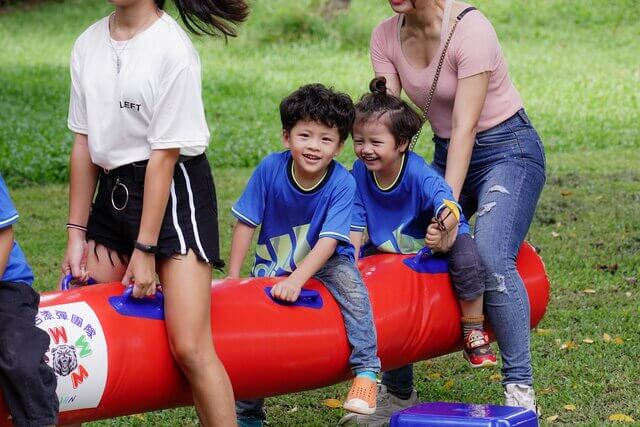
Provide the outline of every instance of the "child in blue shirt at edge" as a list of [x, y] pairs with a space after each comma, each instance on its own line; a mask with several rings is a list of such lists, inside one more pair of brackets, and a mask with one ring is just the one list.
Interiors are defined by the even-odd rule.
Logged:
[[33, 273], [20, 247], [14, 238], [12, 225], [18, 220], [18, 214], [11, 200], [4, 181], [0, 174], [0, 387], [15, 426], [40, 426], [56, 424], [59, 403], [56, 393], [57, 380], [53, 371], [45, 362], [44, 357], [50, 342], [49, 335], [35, 326], [35, 317], [38, 310], [39, 294], [32, 289]]
[[[474, 242], [469, 233], [469, 226], [444, 179], [418, 155], [408, 150], [410, 142], [422, 125], [420, 117], [406, 102], [387, 93], [385, 78], [379, 77], [371, 81], [370, 88], [372, 93], [364, 95], [356, 105], [356, 118], [353, 133], [354, 149], [358, 159], [354, 162], [352, 173], [356, 180], [358, 191], [354, 207], [351, 238], [356, 250], [360, 248], [363, 232], [367, 229], [368, 241], [362, 249], [364, 253], [381, 252], [410, 254], [417, 252], [426, 245], [434, 252], [444, 252], [448, 256], [451, 279], [461, 307], [464, 344], [463, 355], [473, 367], [493, 366], [497, 363], [486, 333], [483, 329], [483, 297], [485, 282], [485, 271]], [[389, 391], [399, 399], [416, 401], [413, 389], [411, 365], [383, 374], [380, 398]], [[372, 421], [375, 416], [388, 416], [379, 404], [378, 413], [370, 417], [357, 417], [359, 423]]]
[[[368, 292], [355, 263], [353, 247], [349, 239], [352, 211], [356, 190], [354, 179], [345, 168], [334, 159], [340, 152], [352, 128], [355, 115], [353, 103], [348, 95], [336, 92], [319, 84], [311, 84], [302, 87], [285, 98], [279, 106], [283, 130], [282, 137], [286, 151], [271, 154], [262, 160], [253, 173], [241, 197], [231, 210], [238, 220], [234, 228], [229, 266], [229, 277], [239, 277], [241, 267], [256, 228], [261, 225], [251, 276], [259, 277], [289, 276], [271, 288], [273, 297], [285, 301], [296, 301], [305, 282], [313, 277], [322, 282], [332, 294], [340, 306], [352, 351], [349, 361], [352, 371], [356, 376], [344, 405], [347, 410], [363, 414], [374, 413], [377, 391], [376, 378], [381, 366], [377, 351], [376, 334]], [[236, 402], [239, 425], [261, 425], [265, 417], [262, 400]], [[283, 254], [280, 250], [286, 243], [291, 251]]]

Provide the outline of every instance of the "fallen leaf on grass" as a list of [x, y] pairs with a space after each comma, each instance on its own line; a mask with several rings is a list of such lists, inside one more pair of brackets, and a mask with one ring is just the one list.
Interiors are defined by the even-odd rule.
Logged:
[[561, 195], [564, 197], [570, 196], [574, 193], [572, 191], [564, 190], [566, 191], [561, 191]]
[[609, 421], [632, 422], [636, 421], [632, 418], [633, 417], [624, 414], [618, 413], [610, 416], [608, 417]]
[[605, 343], [609, 343], [611, 340], [612, 339], [610, 335], [606, 333], [605, 332], [602, 336], [602, 338]]
[[573, 341], [567, 341], [561, 345], [560, 349], [563, 350], [567, 349], [568, 350], [576, 349], [577, 347], [576, 343]]
[[631, 297], [632, 295], [632, 293], [630, 292], [625, 292], [625, 296], [627, 297]]
[[298, 407], [296, 406], [293, 407], [293, 408], [287, 411], [287, 413], [294, 413], [298, 411]]
[[442, 374], [438, 372], [436, 372], [428, 374], [428, 379], [435, 380], [440, 379], [442, 378]]
[[454, 385], [454, 381], [453, 380], [449, 380], [443, 385], [443, 389], [448, 391], [448, 390], [452, 389]]
[[535, 331], [536, 334], [542, 336], [547, 335], [553, 332], [553, 330], [551, 329], [536, 328]]
[[330, 399], [325, 399], [323, 402], [324, 405], [328, 407], [333, 409], [340, 408], [342, 407], [342, 403], [341, 401], [337, 399], [332, 398]]
[[560, 236], [560, 234], [554, 231], [551, 232], [552, 237], [556, 238]]
[[589, 338], [586, 338], [581, 341], [584, 343], [589, 344], [593, 344], [594, 342], [593, 340]]
[[629, 284], [631, 285], [636, 284], [637, 280], [637, 278], [635, 277], [625, 277], [625, 281]]
[[613, 273], [618, 270], [618, 264], [616, 263], [612, 264], [608, 264], [610, 265], [603, 264], [600, 264], [596, 266], [596, 269], [602, 271]]
[[497, 373], [492, 375], [488, 378], [492, 381], [496, 381], [497, 382], [502, 380], [502, 375]]
[[618, 345], [620, 345], [624, 344], [624, 339], [620, 338], [622, 337], [616, 336], [614, 340], [614, 343]]
[[142, 414], [138, 413], [138, 414], [133, 415], [133, 417], [138, 419], [142, 421], [145, 421], [145, 416]]
[[545, 418], [545, 421], [551, 423], [555, 421], [559, 418], [559, 415], [554, 415]]
[[568, 411], [574, 411], [576, 410], [576, 406], [572, 404], [566, 404], [568, 405], [564, 405], [563, 408]]
[[548, 395], [553, 393], [557, 391], [555, 387], [549, 387], [542, 389], [536, 394], [541, 395]]
[[585, 289], [581, 291], [584, 293], [587, 294], [595, 294], [597, 291], [594, 289]]

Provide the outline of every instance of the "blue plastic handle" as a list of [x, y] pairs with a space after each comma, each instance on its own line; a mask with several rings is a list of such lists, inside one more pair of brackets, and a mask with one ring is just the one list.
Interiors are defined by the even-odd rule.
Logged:
[[164, 296], [160, 290], [156, 290], [155, 295], [141, 298], [134, 298], [132, 294], [133, 290], [133, 285], [126, 288], [122, 295], [109, 297], [109, 303], [118, 313], [124, 316], [144, 318], [156, 320], [164, 320]]
[[423, 247], [414, 257], [408, 258], [403, 261], [408, 267], [417, 272], [422, 273], [428, 273], [432, 274], [445, 273], [449, 271], [447, 258], [444, 256], [434, 255], [428, 247]]
[[[60, 284], [60, 289], [64, 291], [64, 290], [68, 290], [73, 282], [77, 280], [70, 274], [69, 273], [68, 275], [64, 276]], [[89, 278], [86, 283], [86, 285], [92, 285], [97, 283], [93, 278]]]
[[323, 307], [323, 301], [321, 296], [319, 292], [314, 290], [306, 289], [302, 289], [298, 298], [295, 302], [283, 301], [275, 298], [271, 295], [271, 291], [272, 287], [265, 287], [264, 290], [268, 297], [275, 303], [280, 305], [289, 306], [304, 307], [316, 309], [319, 309]]

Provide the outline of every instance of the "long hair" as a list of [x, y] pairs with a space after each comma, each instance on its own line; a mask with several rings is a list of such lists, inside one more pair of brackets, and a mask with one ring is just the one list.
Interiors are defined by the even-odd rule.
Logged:
[[[194, 34], [199, 35], [210, 35], [215, 36], [221, 34], [225, 37], [236, 37], [236, 26], [247, 18], [249, 12], [249, 8], [245, 0], [173, 0], [176, 7], [187, 29]], [[159, 9], [163, 9], [165, 4], [165, 0], [155, 0], [155, 4]]]
[[405, 101], [395, 96], [388, 94], [386, 84], [386, 79], [383, 77], [376, 77], [369, 83], [370, 93], [363, 95], [355, 105], [356, 117], [355, 124], [381, 120], [384, 115], [389, 130], [394, 137], [397, 146], [410, 142], [412, 138], [422, 126], [422, 120], [416, 111]]

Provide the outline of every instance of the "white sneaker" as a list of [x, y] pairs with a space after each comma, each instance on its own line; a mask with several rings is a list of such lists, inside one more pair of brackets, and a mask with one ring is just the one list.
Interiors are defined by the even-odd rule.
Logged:
[[407, 399], [401, 399], [388, 392], [386, 385], [378, 384], [376, 404], [376, 412], [370, 415], [363, 415], [354, 413], [348, 414], [341, 418], [338, 425], [343, 426], [355, 426], [378, 427], [388, 426], [392, 415], [397, 411], [411, 407], [418, 403], [417, 391], [413, 390], [411, 396]]
[[535, 393], [532, 387], [524, 384], [506, 384], [504, 393], [505, 397], [505, 406], [520, 407], [533, 411], [539, 415], [536, 403]]

